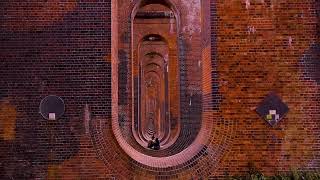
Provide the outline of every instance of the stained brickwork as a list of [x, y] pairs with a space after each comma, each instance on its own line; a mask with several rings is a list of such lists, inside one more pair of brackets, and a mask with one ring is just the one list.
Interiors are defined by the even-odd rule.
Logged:
[[[35, 1], [22, 2], [10, 1], [1, 1], [0, 16], [1, 21], [0, 66], [1, 118], [0, 175], [1, 179], [30, 179], [52, 177], [59, 174], [57, 168], [66, 161], [75, 157], [85, 157], [90, 159], [91, 155], [81, 154], [82, 143], [81, 139], [85, 131], [83, 115], [83, 110], [86, 103], [90, 106], [92, 118], [102, 117], [111, 118], [111, 63], [110, 59], [111, 53], [111, 1], [98, 1], [94, 2], [88, 1], [77, 2], [72, 1], [47, 1], [43, 2]], [[58, 95], [65, 101], [66, 111], [62, 118], [53, 122], [47, 122], [39, 113], [39, 105], [42, 99], [49, 95]], [[87, 171], [94, 171], [95, 167]]]
[[[233, 143], [229, 154], [224, 157], [217, 173], [222, 176], [226, 173], [235, 174], [242, 174], [246, 169], [248, 162], [252, 162], [266, 174], [272, 174], [279, 171], [287, 171], [291, 169], [300, 168], [306, 170], [314, 170], [319, 168], [319, 156], [316, 145], [319, 140], [319, 86], [316, 81], [317, 63], [319, 59], [319, 52], [314, 44], [319, 41], [316, 28], [319, 21], [316, 16], [317, 4], [313, 1], [287, 1], [271, 1], [267, 3], [255, 1], [231, 1], [217, 1], [217, 30], [217, 57], [220, 91], [224, 97], [220, 107], [224, 118], [237, 122], [237, 128], [234, 132]], [[275, 91], [289, 107], [289, 113], [275, 128], [267, 127], [265, 122], [253, 111], [270, 91]], [[313, 64], [311, 68], [308, 64]]]
[[[258, 1], [248, 0], [225, 1], [219, 0], [202, 1], [198, 0], [186, 0], [142, 1], [146, 3], [161, 3], [170, 7], [180, 19], [176, 30], [180, 29], [181, 33], [168, 40], [177, 42], [177, 50], [172, 52], [179, 61], [175, 68], [179, 73], [179, 93], [171, 95], [179, 96], [179, 106], [177, 121], [181, 121], [181, 131], [177, 139], [169, 148], [157, 152], [150, 152], [136, 142], [131, 132], [132, 114], [132, 49], [131, 14], [139, 0], [110, 0], [59, 1], [50, 0], [21, 2], [13, 1], [0, 1], [0, 179], [184, 179], [198, 179], [202, 178], [223, 179], [226, 175], [245, 174], [248, 163], [252, 163], [265, 174], [272, 174], [298, 168], [309, 171], [320, 169], [319, 149], [320, 138], [319, 47], [319, 1], [273, 0]], [[270, 92], [275, 92], [287, 106], [289, 110], [284, 118], [271, 128], [255, 111], [258, 106]], [[66, 113], [56, 121], [45, 120], [39, 113], [39, 105], [42, 99], [50, 94], [61, 97], [65, 101]], [[163, 12], [169, 9], [164, 8], [156, 14], [140, 13], [138, 17], [169, 18], [173, 15]], [[146, 8], [148, 12], [156, 9]]]

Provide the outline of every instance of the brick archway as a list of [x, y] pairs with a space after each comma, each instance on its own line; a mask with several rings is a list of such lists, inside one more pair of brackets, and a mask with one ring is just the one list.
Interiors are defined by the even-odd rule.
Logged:
[[[151, 34], [158, 34], [164, 37], [170, 46], [176, 42], [178, 48], [175, 53], [179, 63], [179, 68], [174, 68], [180, 70], [179, 79], [182, 77], [179, 87], [182, 88], [180, 92], [180, 98], [179, 103], [182, 109], [179, 114], [188, 111], [189, 115], [183, 114], [181, 121], [183, 127], [177, 138], [172, 145], [167, 151], [150, 152], [143, 147], [134, 139], [133, 134], [130, 138], [129, 128], [124, 128], [119, 126], [121, 116], [118, 115], [124, 114], [125, 120], [130, 123], [134, 115], [134, 108], [129, 105], [134, 103], [134, 91], [130, 91], [127, 96], [122, 97], [130, 97], [125, 100], [121, 99], [122, 93], [118, 94], [119, 76], [113, 78], [113, 96], [118, 99], [112, 102], [118, 102], [113, 104], [113, 113], [112, 128], [115, 136], [120, 146], [128, 156], [132, 158], [137, 166], [152, 171], [153, 168], [159, 168], [159, 171], [166, 171], [170, 168], [181, 170], [187, 164], [192, 164], [203, 158], [209, 158], [213, 166], [217, 164], [223, 153], [219, 151], [226, 151], [225, 148], [214, 150], [210, 147], [224, 147], [223, 142], [228, 142], [228, 135], [233, 129], [233, 123], [225, 123], [226, 120], [221, 119], [218, 113], [207, 108], [209, 103], [211, 105], [214, 98], [211, 93], [206, 88], [215, 81], [207, 77], [211, 75], [212, 69], [210, 50], [210, 42], [207, 38], [202, 40], [207, 43], [201, 48], [201, 61], [206, 66], [210, 66], [210, 70], [206, 68], [200, 68], [198, 76], [205, 77], [202, 81], [198, 81], [200, 89], [187, 86], [189, 82], [197, 82], [186, 79], [188, 68], [185, 55], [189, 53], [184, 47], [189, 46], [185, 43], [196, 41], [185, 39], [188, 36], [178, 29], [174, 32], [178, 33], [175, 40], [164, 33], [155, 31], [146, 31], [139, 35], [133, 37], [132, 30], [132, 25], [133, 21], [131, 18], [128, 30], [130, 36], [127, 35], [131, 41], [125, 41], [129, 46], [120, 45], [123, 47], [117, 49], [120, 63], [125, 59], [127, 64], [123, 69], [132, 75], [139, 73], [132, 68], [137, 50], [132, 50], [135, 46], [131, 39], [137, 38], [137, 42]], [[116, 75], [121, 68], [115, 61], [118, 57], [113, 58], [113, 75]], [[134, 85], [134, 77], [128, 78], [128, 82], [121, 80], [126, 83], [131, 90]], [[217, 151], [214, 156], [204, 157], [208, 151]], [[141, 1], [135, 1], [132, 6], [134, 11]], [[224, 128], [223, 132], [214, 130], [216, 125], [218, 129]], [[195, 64], [199, 67], [204, 66], [200, 63]], [[205, 24], [202, 28], [208, 28]], [[119, 106], [118, 100], [122, 102]], [[146, 52], [145, 55], [153, 52]], [[168, 7], [176, 7], [174, 6], [165, 6]], [[200, 84], [205, 82], [205, 85]], [[187, 109], [194, 109], [192, 111]], [[119, 41], [118, 38], [115, 42]], [[121, 45], [123, 42], [119, 42]]]

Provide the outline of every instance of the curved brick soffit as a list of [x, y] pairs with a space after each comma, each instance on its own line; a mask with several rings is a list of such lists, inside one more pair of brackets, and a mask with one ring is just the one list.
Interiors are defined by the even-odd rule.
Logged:
[[[201, 129], [198, 135], [193, 143], [183, 151], [171, 156], [165, 157], [156, 157], [148, 156], [139, 152], [131, 146], [125, 140], [120, 132], [120, 129], [116, 120], [112, 119], [112, 125], [104, 120], [98, 120], [91, 129], [92, 140], [93, 140], [96, 150], [98, 154], [106, 164], [111, 164], [108, 161], [109, 152], [108, 148], [113, 147], [113, 145], [104, 135], [106, 130], [112, 128], [116, 139], [123, 151], [119, 152], [115, 149], [115, 154], [125, 152], [131, 158], [131, 162], [134, 167], [156, 173], [162, 172], [164, 174], [173, 175], [178, 173], [182, 173], [182, 171], [190, 170], [191, 167], [196, 166], [201, 170], [196, 173], [212, 173], [212, 168], [216, 168], [224, 154], [228, 153], [228, 148], [232, 142], [233, 132], [235, 128], [235, 122], [230, 122], [219, 115], [219, 108], [215, 109], [202, 115], [203, 117]], [[220, 102], [220, 96], [217, 89], [213, 90], [214, 95], [212, 102]], [[218, 79], [217, 73], [212, 73], [212, 82], [216, 83]], [[212, 56], [213, 63], [216, 63], [216, 56]], [[136, 4], [142, 0], [137, 0], [132, 4]], [[212, 67], [216, 68], [216, 65], [212, 63]], [[199, 163], [200, 160], [205, 163]], [[215, 68], [212, 72], [216, 72]], [[123, 167], [128, 167], [124, 165]]]
[[[180, 30], [180, 26], [181, 22], [180, 17], [180, 12], [176, 5], [172, 2], [169, 0], [163, 0], [164, 2], [165, 3], [171, 6], [170, 9], [172, 9], [175, 15], [175, 17], [177, 21], [177, 29]], [[130, 19], [134, 19], [135, 16], [139, 9], [139, 7], [143, 1], [146, 1], [144, 0], [133, 0], [133, 3], [132, 1], [130, 9], [131, 11], [129, 12], [132, 12], [130, 17], [128, 18]]]

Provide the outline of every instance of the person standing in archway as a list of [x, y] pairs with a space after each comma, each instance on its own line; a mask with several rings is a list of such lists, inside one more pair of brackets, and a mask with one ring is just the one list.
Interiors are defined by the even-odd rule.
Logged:
[[155, 140], [154, 134], [151, 139], [151, 140], [148, 141], [148, 146], [147, 147], [151, 149], [154, 148], [155, 141], [154, 138]]
[[155, 150], [159, 150], [160, 148], [160, 142], [158, 138], [156, 138], [154, 143], [153, 148]]

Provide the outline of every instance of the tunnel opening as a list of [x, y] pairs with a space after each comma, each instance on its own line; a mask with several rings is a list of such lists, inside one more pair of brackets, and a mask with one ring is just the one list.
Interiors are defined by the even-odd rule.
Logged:
[[152, 136], [159, 138], [161, 146], [161, 149], [165, 149], [174, 143], [178, 136], [180, 131], [180, 119], [179, 98], [180, 94], [179, 75], [179, 65], [177, 53], [177, 30], [175, 16], [173, 12], [167, 5], [159, 4], [144, 3], [137, 11], [136, 16], [133, 17], [132, 28], [132, 59], [133, 105], [133, 118], [132, 129], [135, 140], [142, 146], [145, 147]]
[[[149, 167], [158, 167], [162, 168], [176, 166], [185, 162], [205, 151], [207, 140], [206, 136], [211, 132], [210, 119], [202, 119], [202, 66], [201, 62], [203, 58], [202, 53], [210, 53], [210, 48], [202, 49], [201, 42], [201, 33], [197, 31], [194, 39], [190, 39], [190, 34], [186, 33], [187, 27], [181, 26], [181, 19], [179, 10], [175, 4], [168, 0], [161, 1], [143, 0], [136, 0], [129, 4], [133, 10], [128, 15], [129, 21], [124, 21], [120, 18], [112, 24], [116, 27], [119, 34], [112, 36], [113, 40], [112, 50], [114, 50], [112, 60], [113, 88], [113, 108], [112, 129], [117, 140], [122, 149], [134, 160]], [[149, 150], [146, 145], [153, 135], [159, 138], [161, 146], [160, 150]], [[196, 9], [201, 10], [201, 3]], [[188, 45], [194, 42], [199, 45]]]

